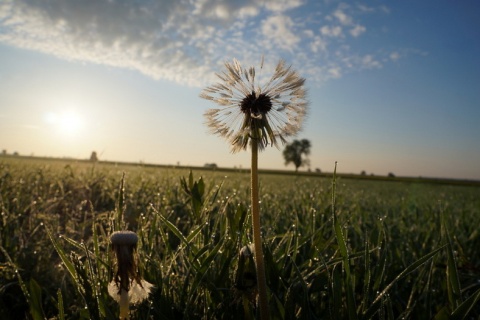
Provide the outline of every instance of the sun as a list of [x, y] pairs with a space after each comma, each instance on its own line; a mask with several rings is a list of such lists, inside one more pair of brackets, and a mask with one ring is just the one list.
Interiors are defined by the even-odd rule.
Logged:
[[53, 112], [46, 115], [46, 119], [49, 124], [53, 127], [61, 134], [69, 136], [76, 136], [80, 134], [84, 126], [84, 122], [82, 116], [78, 113], [72, 110], [69, 110], [56, 113]]
[[77, 113], [71, 111], [60, 114], [59, 121], [59, 128], [62, 132], [70, 134], [75, 134], [79, 132], [82, 127], [82, 122], [83, 122], [81, 118]]

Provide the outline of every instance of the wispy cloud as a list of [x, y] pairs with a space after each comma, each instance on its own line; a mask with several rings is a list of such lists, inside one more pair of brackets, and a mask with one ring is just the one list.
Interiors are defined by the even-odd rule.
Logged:
[[350, 34], [354, 37], [358, 37], [359, 36], [366, 31], [366, 27], [365, 27], [361, 25], [356, 25], [355, 27], [350, 30]]
[[352, 24], [353, 22], [353, 18], [345, 13], [343, 10], [339, 9], [337, 9], [333, 14], [333, 15], [342, 25], [346, 25], [347, 26]]
[[356, 58], [360, 55], [346, 43], [351, 39], [363, 38], [368, 29], [355, 16], [382, 14], [387, 8], [330, 4], [314, 12], [306, 10], [307, 6], [315, 7], [316, 3], [299, 0], [234, 1], [196, 0], [128, 2], [109, 0], [90, 0], [76, 1], [54, 0], [5, 0], [0, 2], [0, 41], [9, 45], [51, 54], [63, 59], [82, 61], [132, 69], [156, 79], [164, 79], [191, 86], [204, 85], [224, 61], [235, 57], [247, 63], [258, 62], [262, 54], [274, 63], [277, 58], [287, 58], [313, 82], [320, 82], [332, 78], [339, 78], [342, 74], [367, 67], [381, 67], [374, 62], [387, 59], [395, 60], [395, 56], [375, 57], [378, 48], [372, 48], [368, 59]]
[[298, 44], [300, 40], [299, 36], [296, 35], [292, 29], [294, 28], [294, 24], [291, 18], [287, 16], [281, 15], [277, 15], [275, 16], [271, 16], [264, 20], [262, 26], [262, 33], [268, 41], [274, 45], [272, 47], [276, 46], [283, 50], [291, 51], [294, 46]]
[[330, 37], [339, 37], [343, 35], [342, 32], [342, 27], [340, 26], [332, 26], [326, 25], [322, 27], [321, 27], [320, 31], [322, 35], [324, 35]]
[[389, 56], [389, 58], [393, 61], [397, 61], [401, 57], [399, 53], [397, 52], [392, 52]]

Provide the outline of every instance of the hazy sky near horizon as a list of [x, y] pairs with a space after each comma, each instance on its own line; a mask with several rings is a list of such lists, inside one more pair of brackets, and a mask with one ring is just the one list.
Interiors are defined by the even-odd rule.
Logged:
[[[299, 138], [307, 138], [312, 142], [311, 170], [332, 171], [337, 160], [339, 172], [385, 175], [391, 172], [399, 176], [415, 176], [480, 179], [480, 2], [475, 0], [453, 1], [447, 0], [403, 1], [269, 0], [221, 1], [215, 0], [145, 1], [93, 0], [2, 0], [0, 4], [0, 149], [27, 155], [88, 158], [93, 150], [104, 160], [190, 165], [201, 165], [214, 162], [221, 167], [249, 167], [249, 153], [231, 154], [227, 141], [209, 134], [202, 114], [214, 105], [197, 97], [202, 89], [216, 81], [215, 72], [221, 71], [224, 62], [237, 58], [244, 66], [258, 65], [263, 54], [265, 61], [264, 76], [268, 77], [273, 66], [282, 58], [307, 79], [309, 114]], [[259, 167], [286, 169], [280, 150], [269, 148], [260, 155]]]

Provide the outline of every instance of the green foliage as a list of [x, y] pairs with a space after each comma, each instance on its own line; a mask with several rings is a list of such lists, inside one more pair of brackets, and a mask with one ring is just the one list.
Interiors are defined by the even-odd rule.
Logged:
[[[118, 304], [107, 294], [107, 285], [112, 279], [112, 257], [109, 246], [109, 235], [120, 226], [135, 231], [139, 237], [138, 252], [142, 277], [155, 286], [148, 300], [131, 308], [132, 319], [252, 319], [256, 318], [255, 291], [252, 287], [252, 257], [240, 255], [241, 249], [251, 243], [249, 173], [229, 173], [227, 177], [220, 172], [105, 165], [101, 163], [71, 163], [13, 160], [0, 162], [0, 313], [3, 319], [17, 319], [19, 314], [32, 319], [118, 319]], [[268, 174], [260, 176], [261, 207], [267, 282], [270, 295], [270, 310], [274, 319], [434, 319], [467, 319], [480, 317], [479, 257], [480, 187], [474, 186], [432, 185], [408, 182], [353, 180], [338, 177], [330, 178]]]
[[310, 153], [311, 144], [309, 140], [305, 139], [300, 140], [295, 140], [288, 144], [286, 146], [283, 152], [283, 156], [285, 160], [285, 165], [288, 165], [289, 163], [293, 163], [295, 167], [295, 171], [298, 171], [298, 168], [302, 166], [306, 165], [310, 162], [305, 157], [309, 155]]

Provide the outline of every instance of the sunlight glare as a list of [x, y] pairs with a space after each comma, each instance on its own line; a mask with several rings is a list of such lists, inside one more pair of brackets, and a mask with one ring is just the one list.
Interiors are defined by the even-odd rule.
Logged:
[[50, 124], [54, 126], [60, 133], [65, 134], [70, 136], [74, 135], [78, 135], [81, 131], [83, 127], [83, 119], [79, 114], [74, 111], [67, 111], [60, 113], [48, 113], [46, 116], [46, 121]]

